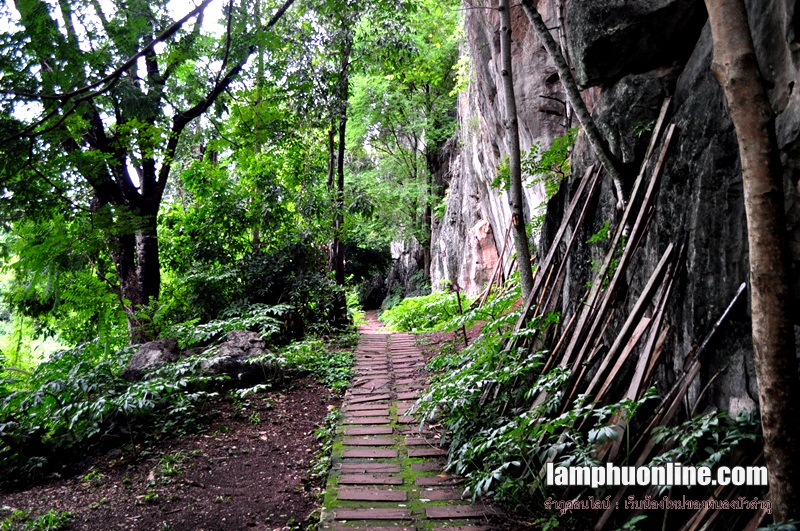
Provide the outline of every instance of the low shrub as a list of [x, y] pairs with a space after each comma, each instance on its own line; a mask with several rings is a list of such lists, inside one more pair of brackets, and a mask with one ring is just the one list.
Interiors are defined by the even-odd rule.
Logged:
[[[424, 332], [441, 330], [445, 328], [450, 321], [459, 315], [457, 294], [450, 291], [437, 291], [429, 295], [407, 298], [382, 313], [380, 319], [389, 329], [400, 332]], [[467, 297], [462, 297], [462, 308], [469, 304]]]
[[[135, 453], [137, 444], [152, 438], [179, 435], [197, 429], [204, 416], [202, 405], [219, 390], [222, 382], [229, 380], [226, 375], [208, 375], [203, 372], [203, 356], [195, 356], [159, 366], [140, 381], [131, 383], [121, 376], [135, 349], [127, 348], [108, 356], [94, 344], [61, 352], [38, 366], [29, 376], [13, 373], [17, 380], [0, 387], [0, 484], [33, 480], [79, 456], [111, 447], [126, 445]], [[248, 360], [263, 367], [263, 382], [246, 391], [258, 391], [277, 386], [289, 379], [307, 374], [334, 390], [344, 390], [352, 374], [353, 354], [346, 352], [330, 352], [322, 340], [305, 340]]]

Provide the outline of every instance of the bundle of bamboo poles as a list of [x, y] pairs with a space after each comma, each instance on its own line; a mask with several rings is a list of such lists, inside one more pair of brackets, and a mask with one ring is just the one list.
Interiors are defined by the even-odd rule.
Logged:
[[[590, 207], [599, 189], [600, 171], [589, 167], [580, 182], [544, 259], [538, 264], [532, 292], [525, 302], [511, 338], [504, 348], [508, 356], [525, 356], [532, 351], [549, 350], [542, 374], [556, 367], [569, 369], [570, 376], [561, 398], [562, 412], [568, 410], [579, 395], [589, 395], [596, 407], [619, 402], [624, 399], [639, 400], [653, 383], [657, 367], [664, 359], [669, 330], [665, 315], [671, 295], [684, 261], [686, 249], [685, 235], [678, 236], [663, 249], [660, 258], [626, 316], [619, 294], [627, 276], [634, 255], [644, 239], [653, 216], [664, 162], [675, 132], [675, 124], [664, 127], [670, 102], [668, 98], [663, 105], [640, 171], [634, 183], [629, 200], [617, 225], [605, 256], [584, 298], [580, 302], [565, 303], [559, 298], [567, 272], [567, 263]], [[634, 441], [626, 455], [626, 463], [641, 466], [649, 462], [660, 445], [654, 437], [654, 428], [675, 423], [682, 404], [686, 403], [689, 389], [700, 373], [703, 352], [741, 297], [747, 285], [743, 283], [705, 337], [696, 343], [675, 376], [675, 380], [663, 395], [648, 419], [630, 427], [624, 418], [615, 417], [608, 423], [619, 435], [597, 444], [593, 452], [596, 459], [608, 462], [619, 460], [621, 440]], [[731, 525], [731, 514], [722, 517], [721, 510], [704, 509], [680, 520], [681, 530], [691, 531]], [[532, 320], [553, 312], [570, 315], [566, 323], [547, 330], [521, 335], [516, 334]], [[627, 493], [626, 487], [619, 487], [609, 507], [596, 522], [595, 531], [608, 528], [617, 504]], [[765, 515], [760, 510], [754, 514], [742, 512], [735, 526], [755, 530]], [[715, 499], [730, 500], [741, 494], [741, 487], [717, 487], [709, 496]], [[475, 304], [483, 304], [502, 271], [502, 254], [490, 283]], [[498, 386], [486, 386], [482, 400], [487, 401], [497, 397]], [[611, 338], [608, 332], [611, 322], [623, 323]], [[542, 403], [547, 397], [544, 390], [533, 401], [532, 407]], [[763, 456], [752, 456], [744, 464], [752, 465], [763, 461]], [[652, 159], [660, 140], [661, 150], [654, 164]]]

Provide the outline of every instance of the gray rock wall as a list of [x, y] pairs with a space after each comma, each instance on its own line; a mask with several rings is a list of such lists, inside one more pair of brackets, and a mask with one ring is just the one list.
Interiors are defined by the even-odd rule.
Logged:
[[[670, 380], [670, 367], [679, 367], [694, 342], [704, 335], [748, 275], [746, 230], [737, 145], [722, 93], [710, 71], [712, 47], [702, 2], [690, 0], [569, 0], [566, 8], [557, 0], [541, 0], [538, 6], [550, 28], [558, 27], [580, 83], [594, 87], [583, 93], [612, 149], [630, 174], [638, 169], [649, 137], [648, 131], [665, 96], [673, 97], [669, 120], [678, 127], [667, 159], [651, 228], [629, 271], [626, 305], [630, 308], [667, 244], [687, 234], [687, 260], [669, 309], [670, 338], [668, 365], [660, 378]], [[467, 10], [467, 34], [474, 70], [472, 83], [460, 100], [461, 150], [451, 157], [450, 194], [445, 217], [434, 241], [434, 287], [438, 278], [457, 280], [471, 292], [479, 291], [491, 271], [485, 248], [501, 246], [509, 216], [506, 198], [488, 186], [505, 150], [497, 40], [498, 13], [483, 8]], [[783, 0], [749, 1], [748, 5], [758, 57], [776, 114], [776, 129], [785, 169], [786, 202], [796, 271], [800, 269], [800, 98], [796, 85], [800, 45], [795, 34], [795, 3]], [[514, 62], [523, 149], [564, 133], [564, 118], [541, 111], [553, 110], [542, 95], [561, 96], [561, 88], [548, 57], [529, 32], [521, 9], [514, 12]], [[735, 409], [751, 405], [755, 392], [747, 300], [734, 311], [715, 346], [708, 353], [703, 375], [689, 400], [719, 371], [724, 371], [706, 396], [718, 406]], [[602, 249], [583, 245], [570, 259], [569, 280], [561, 293], [565, 300], [578, 300], [591, 274], [590, 259], [599, 257]], [[574, 186], [574, 177], [549, 204], [539, 247], [547, 249]], [[606, 181], [580, 241], [584, 241], [607, 220], [614, 220], [613, 195]], [[573, 176], [581, 175], [593, 158], [585, 142], [579, 137], [573, 156]], [[470, 230], [485, 220], [492, 232], [479, 242]], [[541, 199], [540, 192], [527, 190], [529, 213]]]
[[[467, 9], [465, 21], [469, 55], [472, 59], [471, 82], [459, 99], [459, 136], [460, 152], [451, 158], [448, 202], [444, 218], [436, 228], [432, 252], [432, 283], [435, 290], [442, 280], [456, 282], [470, 294], [478, 293], [488, 281], [503, 246], [503, 241], [510, 218], [507, 194], [491, 188], [498, 166], [508, 152], [503, 118], [505, 105], [500, 68], [499, 12], [488, 9]], [[555, 69], [546, 52], [536, 41], [521, 7], [512, 8], [512, 29], [514, 41], [512, 45], [513, 71], [519, 117], [521, 149], [528, 150], [537, 141], [547, 147], [553, 137], [565, 134], [567, 123], [563, 105], [545, 97], [565, 99]], [[544, 198], [541, 188], [525, 188], [526, 212], [530, 216]], [[547, 4], [547, 24], [556, 25], [559, 17], [555, 4]], [[511, 256], [513, 246], [509, 243], [505, 259]], [[497, 6], [495, 2], [480, 4]]]

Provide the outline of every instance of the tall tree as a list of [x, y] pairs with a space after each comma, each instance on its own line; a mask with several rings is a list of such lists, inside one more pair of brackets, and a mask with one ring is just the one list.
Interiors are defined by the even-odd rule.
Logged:
[[[316, 39], [325, 44], [317, 49], [318, 57], [315, 65], [321, 72], [321, 84], [326, 87], [327, 108], [329, 112], [328, 149], [329, 154], [328, 183], [334, 199], [331, 253], [331, 265], [336, 283], [342, 287], [345, 282], [345, 183], [348, 121], [350, 117], [350, 107], [349, 103], [352, 77], [356, 68], [363, 70], [366, 57], [388, 44], [380, 40], [390, 41], [395, 22], [401, 18], [409, 6], [404, 2], [398, 3], [381, 0], [358, 2], [351, 0], [323, 0], [314, 7], [321, 35]], [[342, 320], [347, 317], [344, 293], [334, 302]]]
[[517, 112], [514, 87], [511, 54], [511, 41], [512, 33], [509, 0], [500, 0], [499, 8], [501, 23], [500, 34], [501, 56], [501, 70], [504, 88], [506, 113], [505, 122], [509, 152], [508, 159], [510, 184], [508, 201], [511, 209], [514, 242], [515, 246], [523, 300], [527, 300], [533, 288], [533, 281], [531, 265], [531, 260], [523, 208], [523, 202], [520, 147]]
[[[4, 78], [3, 104], [7, 113], [1, 146], [6, 156], [12, 149], [37, 178], [52, 181], [52, 190], [66, 192], [75, 187], [77, 176], [91, 193], [88, 209], [105, 225], [108, 250], [114, 264], [120, 293], [125, 302], [132, 341], [144, 339], [136, 317], [137, 309], [158, 297], [161, 283], [157, 223], [158, 212], [182, 133], [188, 124], [205, 113], [234, 81], [255, 49], [235, 37], [247, 31], [246, 22], [234, 20], [233, 3], [228, 4], [225, 36], [217, 48], [201, 31], [204, 11], [212, 0], [205, 0], [177, 21], [170, 20], [166, 2], [118, 2], [114, 5], [60, 0], [57, 13], [45, 0], [15, 0], [20, 26], [4, 39], [2, 72], [14, 73]], [[3, 175], [4, 185], [15, 194], [28, 186], [14, 175]], [[287, 0], [265, 27], [250, 28], [254, 33], [272, 27], [294, 0]], [[11, 109], [24, 107], [39, 114], [32, 120], [20, 119]], [[63, 167], [60, 176], [42, 168]], [[215, 73], [206, 78], [199, 72], [214, 72], [213, 65], [219, 65]]]
[[391, 238], [402, 239], [414, 238], [423, 248], [423, 266], [425, 278], [430, 276], [431, 254], [431, 228], [434, 205], [438, 204], [444, 191], [434, 178], [442, 163], [440, 149], [455, 131], [456, 81], [456, 68], [463, 22], [456, 3], [425, 0], [417, 2], [404, 27], [396, 33], [391, 49], [383, 48], [381, 57], [368, 57], [368, 64], [354, 79], [351, 103], [353, 113], [350, 140], [351, 148], [358, 158], [354, 160], [354, 179], [381, 204], [380, 216], [385, 220], [384, 233]]
[[770, 495], [776, 521], [792, 521], [800, 516], [800, 455], [797, 450], [800, 445], [800, 391], [793, 325], [791, 312], [796, 306], [791, 289], [790, 256], [787, 244], [781, 167], [774, 126], [775, 117], [764, 86], [750, 32], [746, 9], [743, 0], [705, 0], [712, 32], [714, 51], [712, 70], [723, 89], [739, 143], [749, 247], [752, 330], [764, 442], [764, 452], [769, 474]]

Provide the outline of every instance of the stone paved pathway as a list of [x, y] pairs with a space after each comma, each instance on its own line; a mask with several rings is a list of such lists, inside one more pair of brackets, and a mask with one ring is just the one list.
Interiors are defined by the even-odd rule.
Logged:
[[343, 419], [333, 451], [334, 466], [328, 481], [321, 523], [321, 529], [341, 531], [356, 529], [405, 531], [426, 530], [473, 531], [494, 529], [488, 521], [493, 512], [490, 507], [470, 504], [469, 500], [461, 500], [463, 478], [442, 473], [442, 468], [447, 451], [439, 446], [430, 432], [419, 432], [418, 425], [406, 412], [426, 384], [425, 378], [418, 370], [424, 366], [424, 359], [413, 335], [384, 333], [374, 318], [361, 328], [362, 337], [356, 352], [356, 374], [345, 397], [343, 408]]

